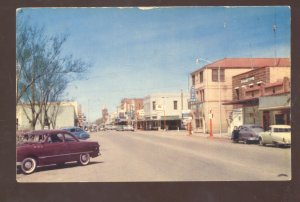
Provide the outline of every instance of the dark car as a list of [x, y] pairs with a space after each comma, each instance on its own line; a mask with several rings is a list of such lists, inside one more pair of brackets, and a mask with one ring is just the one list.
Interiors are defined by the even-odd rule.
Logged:
[[90, 138], [90, 137], [89, 133], [82, 129], [83, 128], [77, 127], [65, 127], [60, 129], [65, 130], [70, 132], [74, 135], [79, 139], [86, 139]]
[[69, 132], [64, 130], [40, 130], [36, 131], [29, 132], [22, 134], [17, 137], [17, 145], [16, 149], [17, 159], [17, 166], [20, 166], [23, 173], [29, 174], [35, 171], [36, 167], [41, 166], [53, 164], [61, 165], [67, 162], [77, 161], [81, 165], [87, 165], [90, 161], [90, 157], [94, 158], [100, 155], [100, 146], [98, 142], [94, 141], [79, 140], [76, 136]]
[[243, 125], [238, 127], [238, 129], [233, 132], [232, 138], [233, 142], [239, 142], [241, 141], [247, 144], [250, 143], [258, 143], [259, 141], [259, 133], [262, 132], [263, 132], [263, 128], [260, 126], [252, 124], [247, 124], [249, 125]]

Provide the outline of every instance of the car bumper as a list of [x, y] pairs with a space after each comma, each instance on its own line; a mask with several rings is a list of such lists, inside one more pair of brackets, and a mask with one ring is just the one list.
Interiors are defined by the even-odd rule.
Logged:
[[248, 140], [253, 141], [259, 141], [259, 138], [257, 137], [251, 137], [249, 138], [248, 139]]

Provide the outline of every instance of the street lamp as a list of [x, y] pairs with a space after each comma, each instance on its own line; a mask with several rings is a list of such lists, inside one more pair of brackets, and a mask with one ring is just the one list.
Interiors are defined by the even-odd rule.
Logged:
[[[218, 65], [218, 81], [219, 87], [218, 85], [219, 91], [219, 132], [221, 136], [222, 123], [221, 125], [221, 86], [220, 81], [221, 83], [220, 78], [220, 65]], [[197, 58], [196, 61], [196, 63], [199, 63], [199, 61], [203, 61], [207, 63], [213, 63], [212, 61], [201, 58]], [[208, 78], [208, 72], [206, 75], [206, 84], [207, 86]], [[210, 113], [211, 115], [211, 110]]]

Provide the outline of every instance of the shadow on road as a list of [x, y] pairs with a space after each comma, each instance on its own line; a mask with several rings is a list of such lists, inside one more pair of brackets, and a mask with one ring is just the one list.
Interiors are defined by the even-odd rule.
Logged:
[[[57, 164], [50, 165], [39, 167], [37, 167], [35, 171], [36, 173], [44, 171], [57, 170], [71, 168], [81, 166], [76, 162], [69, 162], [71, 163], [67, 163], [60, 165], [55, 165]], [[90, 166], [95, 164], [104, 163], [104, 161], [93, 161], [91, 162], [87, 165], [85, 166]], [[17, 174], [22, 174], [21, 168], [18, 167], [17, 170]]]

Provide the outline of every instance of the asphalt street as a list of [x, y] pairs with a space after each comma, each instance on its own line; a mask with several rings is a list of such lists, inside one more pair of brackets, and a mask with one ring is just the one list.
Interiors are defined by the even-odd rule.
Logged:
[[127, 182], [196, 181], [266, 181], [291, 180], [291, 148], [278, 148], [270, 146], [265, 147], [254, 144], [241, 144], [231, 143], [230, 139], [220, 138], [210, 138], [195, 135], [187, 136], [185, 132], [165, 132], [137, 131], [133, 132], [117, 131], [99, 131], [101, 132], [91, 133], [91, 139], [99, 141], [102, 155], [91, 159], [91, 163], [86, 166], [79, 166], [75, 163], [69, 163], [62, 167], [58, 167], [54, 165], [45, 167], [38, 168], [36, 172], [30, 175], [25, 175], [17, 171], [16, 177], [18, 182]]

